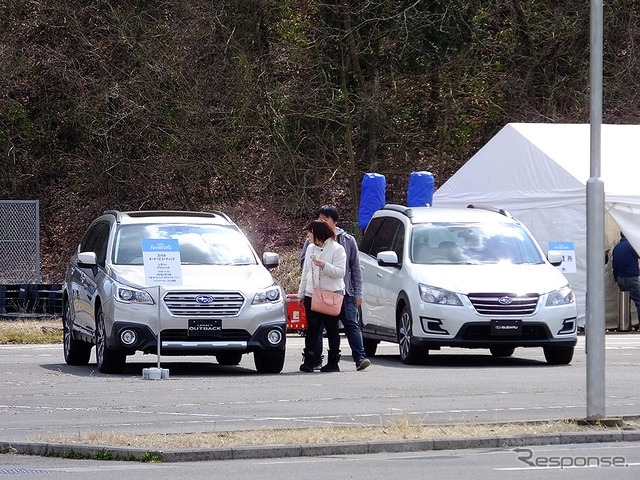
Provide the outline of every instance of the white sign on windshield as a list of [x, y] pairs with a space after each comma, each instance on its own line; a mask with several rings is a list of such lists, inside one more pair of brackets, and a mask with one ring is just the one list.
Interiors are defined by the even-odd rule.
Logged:
[[142, 239], [142, 248], [144, 268], [146, 284], [150, 286], [157, 285], [182, 285], [181, 262], [178, 239]]

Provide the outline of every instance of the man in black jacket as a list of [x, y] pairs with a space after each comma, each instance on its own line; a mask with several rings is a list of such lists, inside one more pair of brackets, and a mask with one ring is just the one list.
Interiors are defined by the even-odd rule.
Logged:
[[[621, 231], [621, 240], [614, 248], [612, 254], [612, 265], [614, 278], [619, 287], [620, 291], [629, 291], [630, 298], [635, 303], [638, 313], [638, 318], [640, 321], [640, 284], [639, 280], [640, 274], [640, 270], [638, 262], [639, 256]], [[633, 328], [638, 329], [638, 324]]]

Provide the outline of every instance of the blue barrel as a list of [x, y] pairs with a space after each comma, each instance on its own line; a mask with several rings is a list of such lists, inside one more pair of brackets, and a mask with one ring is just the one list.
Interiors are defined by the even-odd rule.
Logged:
[[363, 178], [359, 211], [358, 220], [360, 228], [365, 229], [375, 212], [384, 206], [385, 202], [386, 188], [386, 179], [384, 175], [373, 173], [366, 173]]
[[434, 187], [434, 178], [432, 172], [423, 171], [418, 172], [413, 172], [410, 177], [407, 194], [407, 207], [431, 206], [433, 201]]

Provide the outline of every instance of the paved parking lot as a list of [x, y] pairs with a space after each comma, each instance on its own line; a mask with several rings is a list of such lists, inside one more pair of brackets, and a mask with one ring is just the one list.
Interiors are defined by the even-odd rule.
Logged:
[[[432, 353], [430, 364], [425, 366], [407, 366], [400, 363], [395, 345], [382, 343], [370, 369], [358, 373], [349, 359], [343, 357], [342, 372], [305, 374], [298, 371], [304, 339], [295, 335], [289, 337], [284, 372], [276, 375], [260, 375], [255, 372], [252, 357], [245, 357], [238, 367], [222, 367], [209, 357], [187, 358], [163, 358], [161, 366], [169, 369], [170, 378], [166, 380], [142, 380], [142, 368], [156, 366], [156, 357], [139, 355], [130, 359], [125, 374], [104, 376], [95, 369], [95, 364], [83, 367], [71, 367], [64, 363], [61, 345], [21, 346], [0, 346], [0, 441], [31, 441], [52, 435], [67, 437], [90, 432], [189, 432], [346, 424], [379, 424], [410, 419], [430, 423], [491, 422], [582, 418], [586, 417], [586, 364], [584, 337], [580, 337], [574, 360], [569, 366], [548, 366], [540, 349], [518, 349], [512, 358], [494, 359], [485, 351], [446, 349]], [[607, 416], [640, 415], [640, 385], [637, 381], [640, 361], [640, 333], [607, 335], [606, 372]]]

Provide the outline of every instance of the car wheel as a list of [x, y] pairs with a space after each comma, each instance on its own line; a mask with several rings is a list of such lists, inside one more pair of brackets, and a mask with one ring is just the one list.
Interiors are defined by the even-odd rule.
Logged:
[[254, 352], [254, 362], [256, 369], [259, 373], [280, 373], [283, 369], [285, 358], [285, 350], [275, 352], [270, 352], [258, 351]]
[[223, 353], [216, 354], [216, 358], [219, 365], [237, 365], [241, 362], [242, 358], [243, 352], [225, 352]]
[[66, 302], [63, 315], [63, 345], [65, 362], [69, 365], [86, 365], [89, 363], [92, 345], [81, 340], [77, 340], [73, 338], [73, 326], [74, 320], [71, 308], [70, 303]]
[[497, 357], [508, 357], [512, 356], [515, 350], [515, 348], [503, 347], [492, 347], [489, 349], [492, 356]]
[[543, 349], [545, 358], [548, 364], [555, 365], [565, 365], [570, 363], [573, 357], [574, 351], [574, 347], [544, 347]]
[[98, 307], [96, 322], [96, 359], [98, 370], [102, 373], [121, 373], [124, 369], [126, 361], [126, 355], [124, 354], [115, 352], [107, 346], [106, 331], [104, 323], [105, 316], [102, 307]]
[[425, 362], [428, 354], [428, 349], [413, 346], [411, 341], [412, 337], [412, 317], [408, 306], [404, 306], [401, 314], [398, 331], [398, 342], [401, 361], [406, 364], [420, 364]]

